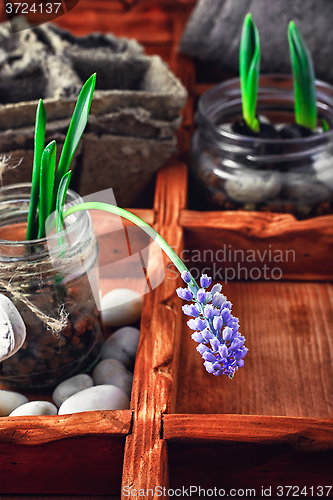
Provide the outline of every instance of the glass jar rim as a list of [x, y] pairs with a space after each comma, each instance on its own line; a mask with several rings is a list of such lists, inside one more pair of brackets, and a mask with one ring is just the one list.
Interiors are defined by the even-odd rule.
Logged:
[[[240, 141], [246, 144], [251, 144], [254, 142], [265, 145], [272, 144], [282, 141], [286, 144], [295, 144], [300, 142], [314, 147], [319, 138], [333, 138], [333, 129], [317, 134], [300, 138], [277, 139], [248, 136], [242, 135], [235, 132], [224, 130], [216, 125], [213, 120], [209, 118], [207, 111], [207, 101], [214, 98], [215, 94], [218, 99], [218, 94], [229, 88], [235, 87], [234, 92], [229, 94], [233, 97], [233, 101], [229, 101], [229, 105], [237, 103], [241, 105], [240, 77], [229, 79], [214, 86], [203, 93], [200, 97], [198, 103], [198, 114], [197, 123], [204, 126], [215, 134], [223, 138]], [[276, 99], [276, 91], [283, 92], [287, 95], [288, 93], [292, 96], [291, 103], [294, 103], [293, 90], [293, 80], [291, 75], [271, 73], [260, 75], [258, 89], [258, 102], [262, 97]], [[317, 107], [321, 108], [321, 103], [326, 108], [331, 107], [333, 114], [333, 86], [323, 81], [317, 79], [315, 82], [317, 89]], [[286, 81], [291, 84], [290, 88], [282, 88], [276, 87], [275, 91], [269, 89], [268, 83], [266, 83], [266, 87], [262, 84], [269, 81], [273, 84], [279, 82]], [[273, 90], [273, 85], [270, 86]]]
[[[28, 240], [6, 240], [0, 239], [0, 246], [7, 246], [36, 246], [46, 244], [55, 240], [59, 240], [60, 238], [65, 236], [65, 234], [72, 233], [83, 220], [87, 217], [88, 229], [92, 227], [91, 218], [89, 212], [85, 210], [86, 211], [79, 211], [73, 215], [75, 219], [72, 224], [68, 225], [65, 229], [57, 233], [51, 234], [46, 237]], [[23, 189], [30, 189], [31, 192], [32, 182], [23, 182], [21, 183], [10, 184], [0, 188], [0, 203], [3, 201], [1, 196], [6, 193], [9, 195], [12, 191], [14, 196], [16, 190]], [[83, 203], [83, 199], [79, 194], [72, 190], [68, 189], [66, 197], [72, 198], [64, 204], [66, 205], [70, 203], [73, 204]]]

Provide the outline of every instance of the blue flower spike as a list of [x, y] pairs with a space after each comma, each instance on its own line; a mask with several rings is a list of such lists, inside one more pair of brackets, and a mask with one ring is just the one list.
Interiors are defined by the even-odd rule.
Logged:
[[239, 321], [231, 312], [232, 304], [221, 292], [222, 288], [222, 284], [214, 284], [209, 293], [206, 289], [212, 284], [212, 279], [205, 274], [200, 277], [200, 288], [194, 285], [195, 281], [187, 270], [181, 274], [183, 281], [188, 284], [188, 288], [178, 288], [177, 293], [179, 297], [192, 303], [182, 307], [183, 312], [188, 316], [194, 316], [187, 323], [190, 328], [195, 331], [191, 336], [194, 341], [198, 343], [197, 350], [201, 355], [204, 360], [204, 365], [207, 371], [216, 376], [225, 375], [232, 379], [236, 371], [244, 365], [244, 358], [249, 350], [244, 345], [246, 339], [239, 331]]

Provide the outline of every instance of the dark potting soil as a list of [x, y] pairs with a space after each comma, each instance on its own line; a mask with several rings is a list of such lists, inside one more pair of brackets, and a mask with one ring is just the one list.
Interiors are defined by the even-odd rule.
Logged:
[[[317, 134], [310, 129], [300, 125], [296, 123], [291, 124], [287, 124], [278, 130], [273, 124], [267, 123], [259, 120], [260, 129], [258, 133], [257, 133], [250, 129], [243, 119], [240, 121], [235, 121], [231, 127], [233, 132], [245, 136], [252, 137], [256, 137], [264, 139], [296, 139], [311, 136]], [[274, 146], [274, 154], [276, 152]]]

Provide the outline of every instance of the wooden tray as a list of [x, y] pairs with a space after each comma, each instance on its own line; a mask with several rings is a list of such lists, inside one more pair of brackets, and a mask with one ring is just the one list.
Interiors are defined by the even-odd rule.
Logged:
[[[188, 265], [197, 269], [226, 267], [215, 257], [221, 249], [257, 252], [255, 267], [272, 266], [269, 251], [293, 252], [290, 259], [273, 264], [282, 270], [282, 280], [244, 280], [245, 271], [250, 272], [255, 264], [244, 260], [241, 280], [230, 280], [223, 288], [234, 305], [233, 311], [238, 316], [250, 350], [244, 368], [237, 373], [233, 381], [213, 377], [205, 372], [181, 310], [182, 301], [175, 295], [175, 288], [182, 283], [165, 257], [166, 280], [145, 298], [131, 401], [131, 410], [115, 412], [90, 412], [73, 416], [0, 419], [0, 494], [61, 495], [102, 495], [127, 497], [123, 488], [155, 490], [155, 486], [177, 488], [195, 485], [205, 488], [255, 488], [257, 496], [263, 496], [261, 489], [272, 487], [270, 498], [282, 498], [276, 486], [322, 486], [332, 484], [333, 456], [333, 391], [332, 384], [333, 334], [332, 329], [333, 215], [300, 222], [290, 215], [246, 212], [194, 212], [186, 209], [187, 187], [187, 167], [180, 160], [172, 160], [157, 175], [154, 210], [134, 211], [155, 227], [174, 248], [188, 259]], [[58, 20], [58, 24], [81, 35], [96, 30], [134, 37], [144, 44], [147, 52], [160, 54], [182, 80], [190, 94], [179, 136], [180, 154], [187, 153], [193, 125], [193, 110], [197, 97], [209, 87], [203, 78], [195, 82], [194, 66], [188, 58], [177, 55], [178, 41], [189, 13], [195, 2], [190, 0], [95, 1], [93, 14], [90, 0], [81, 0], [74, 10]], [[232, 258], [226, 264], [237, 272], [238, 261]], [[107, 279], [101, 286], [106, 290], [111, 284]], [[195, 250], [200, 252], [202, 262], [197, 262]], [[209, 251], [215, 256], [211, 262]]]

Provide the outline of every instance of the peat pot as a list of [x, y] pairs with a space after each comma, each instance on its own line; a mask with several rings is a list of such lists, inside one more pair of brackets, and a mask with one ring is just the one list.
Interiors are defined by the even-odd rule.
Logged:
[[[66, 230], [56, 235], [52, 232], [48, 238], [26, 241], [26, 224], [30, 198], [31, 184], [23, 183], [0, 188], [0, 292], [5, 294], [13, 301], [20, 313], [26, 326], [27, 332], [26, 340], [21, 349], [14, 355], [0, 364], [0, 384], [10, 388], [31, 389], [55, 386], [61, 381], [79, 372], [88, 371], [97, 361], [102, 345], [102, 331], [99, 312], [95, 300], [99, 293], [98, 267], [98, 246], [93, 233], [90, 215], [85, 211], [77, 212], [66, 219]], [[59, 318], [62, 310], [68, 315], [66, 324], [60, 333], [50, 329], [44, 318], [38, 317], [39, 311], [50, 317]], [[76, 193], [69, 189], [66, 201], [76, 203], [81, 200]], [[33, 308], [39, 310], [37, 315]]]
[[[198, 128], [194, 135], [192, 143], [192, 171], [201, 191], [201, 197], [207, 208], [258, 210], [293, 213], [297, 218], [303, 218], [330, 213], [333, 194], [333, 87], [321, 81], [316, 82], [317, 94], [318, 123], [322, 124], [324, 118], [330, 129], [324, 133], [321, 129], [312, 135], [292, 139], [251, 137], [235, 133], [232, 129], [232, 124], [242, 119], [240, 83], [238, 78], [229, 80], [206, 91], [199, 100], [197, 116]], [[263, 123], [267, 118], [278, 130], [286, 125], [294, 123], [294, 98], [292, 77], [284, 75], [265, 75], [260, 78], [257, 105], [257, 114]]]

